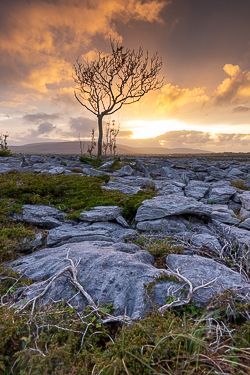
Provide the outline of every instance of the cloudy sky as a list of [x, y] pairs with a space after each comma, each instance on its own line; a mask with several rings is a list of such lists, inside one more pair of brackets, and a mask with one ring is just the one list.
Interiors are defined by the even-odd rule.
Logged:
[[138, 139], [154, 137], [152, 144], [164, 147], [185, 147], [216, 151], [250, 151], [250, 0], [69, 0], [1, 0], [0, 5], [0, 132], [10, 132], [9, 145], [58, 140], [77, 140], [79, 133], [82, 138], [90, 137], [92, 127], [97, 129], [96, 118], [79, 104], [74, 97], [73, 65], [78, 57], [82, 60], [95, 58], [98, 52], [110, 53], [110, 37], [116, 39], [125, 47], [137, 50], [140, 46], [151, 55], [157, 51], [164, 61], [160, 76], [165, 78], [162, 89], [148, 94], [138, 103], [124, 107], [111, 118], [121, 123], [119, 143], [132, 145]]

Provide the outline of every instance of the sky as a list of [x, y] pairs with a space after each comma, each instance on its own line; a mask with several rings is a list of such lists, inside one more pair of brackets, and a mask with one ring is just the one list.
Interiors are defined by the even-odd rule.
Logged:
[[218, 152], [227, 151], [250, 151], [250, 0], [68, 0], [0, 0], [0, 133], [9, 132], [9, 146], [40, 142], [77, 140], [80, 134], [81, 139], [89, 139], [92, 128], [97, 129], [97, 118], [78, 103], [74, 96], [75, 83], [72, 77], [76, 60], [95, 59], [99, 52], [110, 53], [110, 38], [115, 39], [126, 48], [138, 50], [140, 46], [152, 56], [156, 51], [164, 63], [158, 78], [164, 78], [162, 89], [146, 94], [138, 103], [124, 107], [111, 118], [120, 123], [119, 143], [130, 145], [148, 145], [171, 148], [178, 147], [196, 148]]

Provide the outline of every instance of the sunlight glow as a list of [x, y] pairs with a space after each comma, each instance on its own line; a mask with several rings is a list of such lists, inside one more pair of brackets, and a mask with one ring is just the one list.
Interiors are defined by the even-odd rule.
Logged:
[[205, 132], [212, 133], [212, 138], [213, 136], [216, 138], [215, 133], [226, 133], [230, 134], [235, 133], [250, 134], [250, 126], [245, 124], [231, 125], [226, 124], [210, 125], [193, 124], [173, 119], [174, 120], [165, 120], [147, 121], [143, 120], [129, 121], [123, 123], [122, 126], [123, 130], [129, 130], [133, 131], [133, 135], [129, 139], [144, 139], [159, 136], [171, 131], [180, 131], [184, 130]]
[[130, 137], [133, 139], [143, 139], [147, 138], [156, 137], [165, 133], [169, 131], [176, 130], [183, 130], [187, 127], [187, 123], [176, 120], [167, 120], [151, 121], [138, 120], [134, 121], [129, 121], [125, 123], [124, 124], [123, 129], [126, 130], [132, 130], [134, 134]]

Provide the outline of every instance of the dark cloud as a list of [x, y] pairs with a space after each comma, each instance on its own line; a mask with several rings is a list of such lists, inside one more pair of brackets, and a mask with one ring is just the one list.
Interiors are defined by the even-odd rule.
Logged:
[[238, 105], [240, 106], [235, 107], [232, 109], [232, 113], [245, 113], [249, 111], [250, 109], [250, 108], [243, 105]]
[[37, 134], [39, 135], [42, 134], [49, 133], [56, 129], [56, 125], [55, 127], [52, 123], [48, 122], [44, 122], [40, 124], [39, 125], [37, 130]]
[[75, 118], [71, 117], [70, 118], [69, 122], [70, 128], [75, 135], [81, 134], [80, 135], [83, 137], [87, 136], [91, 136], [91, 132], [93, 128], [96, 129], [97, 127], [97, 120], [92, 120], [88, 118], [83, 117], [79, 117]]
[[52, 131], [56, 130], [56, 126], [49, 122], [42, 122], [42, 123], [38, 125], [36, 129], [29, 129], [27, 137], [30, 138], [39, 138], [39, 136], [49, 136], [49, 135]]
[[37, 113], [35, 114], [27, 114], [23, 116], [23, 118], [26, 122], [31, 123], [38, 124], [42, 121], [44, 121], [51, 120], [51, 121], [59, 119], [62, 116], [58, 114], [51, 114], [41, 113]]

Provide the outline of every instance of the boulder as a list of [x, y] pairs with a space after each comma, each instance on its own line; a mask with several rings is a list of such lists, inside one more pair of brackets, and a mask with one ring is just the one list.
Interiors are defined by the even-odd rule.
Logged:
[[220, 222], [228, 224], [235, 225], [239, 224], [242, 221], [232, 216], [234, 215], [234, 211], [230, 209], [229, 209], [227, 205], [218, 205], [214, 204], [216, 205], [212, 205], [213, 211], [211, 215], [211, 218]]
[[[48, 284], [48, 279], [57, 274], [66, 267], [70, 265], [67, 255], [77, 264], [77, 268], [79, 281], [86, 291], [96, 303], [100, 304], [112, 303], [116, 309], [114, 315], [126, 315], [132, 318], [137, 319], [145, 314], [145, 308], [150, 306], [145, 301], [145, 285], [154, 280], [154, 277], [160, 276], [163, 271], [153, 266], [154, 258], [146, 251], [136, 251], [134, 245], [117, 243], [112, 246], [100, 246], [91, 242], [83, 242], [58, 247], [51, 249], [44, 249], [30, 255], [22, 257], [9, 264], [15, 271], [18, 271], [36, 282], [21, 293], [17, 288], [15, 296], [19, 296], [18, 304], [22, 305], [24, 301], [28, 301], [43, 291]], [[56, 300], [67, 300], [76, 295], [75, 288], [68, 279], [69, 274], [64, 274], [54, 281], [46, 294], [36, 302], [40, 304], [51, 303], [51, 299]], [[171, 281], [167, 281], [160, 284], [160, 288], [156, 288], [156, 290], [152, 297], [162, 304], [166, 302], [166, 293], [171, 286], [175, 286], [179, 289], [179, 285]], [[83, 295], [79, 294], [69, 302], [80, 309], [86, 307], [87, 301]]]
[[210, 249], [219, 253], [221, 249], [221, 246], [219, 242], [215, 236], [206, 233], [204, 234], [199, 234], [192, 236], [191, 240], [191, 244], [196, 246], [199, 247], [205, 247], [208, 249]]
[[93, 176], [96, 177], [105, 175], [106, 173], [100, 170], [96, 170], [96, 169], [89, 167], [91, 168], [82, 168], [82, 173], [89, 176]]
[[106, 190], [117, 190], [124, 194], [130, 195], [134, 195], [135, 194], [142, 189], [138, 186], [132, 186], [126, 185], [122, 183], [115, 182], [109, 181], [107, 185], [103, 185], [102, 188]]
[[199, 200], [205, 197], [209, 190], [210, 184], [202, 181], [196, 180], [191, 180], [188, 184], [185, 189], [185, 195], [188, 197], [195, 198], [193, 199]]
[[79, 219], [82, 221], [93, 222], [106, 221], [104, 222], [114, 220], [121, 215], [122, 211], [122, 208], [118, 206], [97, 206], [92, 209], [87, 211], [87, 210], [82, 211], [80, 214]]
[[117, 242], [123, 242], [126, 240], [131, 240], [136, 238], [136, 231], [131, 229], [125, 229], [120, 225], [115, 223], [103, 222], [95, 223], [91, 225], [88, 223], [84, 223], [77, 225], [65, 224], [57, 228], [51, 229], [48, 234], [46, 244], [48, 247], [52, 247], [61, 245], [69, 243], [76, 243], [86, 241], [103, 241], [112, 243]]
[[164, 235], [169, 234], [173, 235], [179, 232], [186, 232], [187, 230], [188, 225], [188, 221], [182, 218], [175, 216], [171, 216], [166, 218], [161, 219], [153, 220], [142, 221], [137, 223], [137, 229], [142, 231], [146, 231], [151, 232], [149, 231], [158, 232], [162, 232]]
[[128, 176], [132, 176], [134, 170], [128, 165], [126, 165], [124, 166], [120, 169], [114, 172], [113, 175], [116, 176], [121, 176], [119, 177]]
[[211, 190], [210, 190], [208, 198], [208, 202], [211, 202], [217, 204], [227, 204], [230, 198], [231, 197], [236, 193], [237, 189], [234, 187], [229, 185], [229, 183], [223, 182], [224, 181], [221, 182], [213, 183], [212, 186]]
[[165, 196], [159, 196], [143, 201], [141, 206], [138, 208], [135, 220], [140, 222], [141, 221], [151, 220], [163, 218], [169, 216], [187, 214], [191, 214], [200, 216], [205, 215], [210, 215], [213, 209], [208, 205], [206, 205], [201, 202], [199, 202], [192, 198], [173, 195], [167, 195]]
[[160, 195], [169, 195], [171, 194], [180, 196], [184, 196], [184, 192], [182, 188], [173, 184], [170, 184], [166, 185], [158, 190], [157, 194]]
[[21, 214], [14, 214], [14, 219], [22, 221], [47, 229], [55, 228], [63, 224], [64, 218], [66, 215], [65, 213], [59, 210], [49, 206], [39, 205], [23, 205]]
[[239, 228], [245, 229], [250, 231], [250, 218], [248, 218], [239, 224]]
[[[194, 255], [195, 256], [171, 254], [166, 259], [167, 266], [173, 271], [179, 270], [180, 274], [187, 278], [192, 284], [195, 287], [205, 284], [215, 279], [217, 279], [205, 288], [202, 288], [194, 292], [192, 300], [199, 306], [203, 307], [208, 305], [210, 298], [216, 293], [222, 294], [227, 289], [231, 288], [238, 291], [236, 292], [243, 295], [250, 293], [250, 284], [246, 282], [243, 276], [225, 266], [210, 259]], [[238, 290], [243, 287], [245, 289]]]

